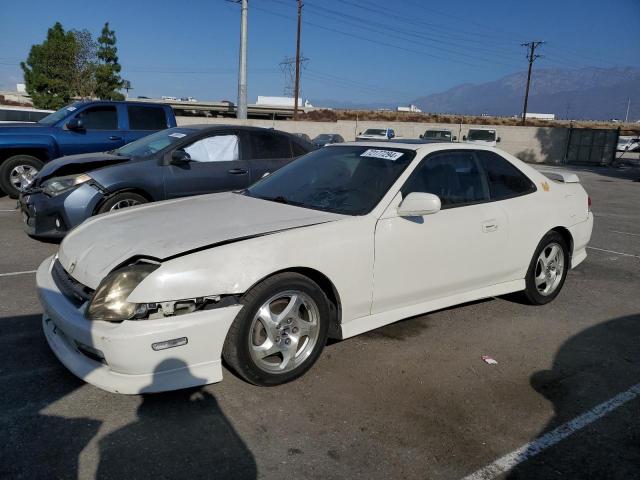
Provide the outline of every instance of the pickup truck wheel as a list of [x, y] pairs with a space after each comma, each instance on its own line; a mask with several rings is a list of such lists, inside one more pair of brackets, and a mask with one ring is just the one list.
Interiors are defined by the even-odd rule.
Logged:
[[330, 316], [329, 301], [320, 287], [310, 279], [297, 273], [288, 272], [274, 275], [260, 283], [245, 294], [241, 300], [242, 308], [229, 329], [222, 352], [224, 360], [237, 373], [251, 383], [261, 386], [276, 386], [293, 380], [308, 371], [321, 354], [327, 339]]
[[43, 166], [43, 162], [36, 158], [28, 155], [16, 155], [6, 159], [0, 166], [0, 187], [10, 198], [17, 198], [19, 194], [30, 186], [37, 174]]
[[149, 201], [146, 198], [138, 194], [131, 192], [122, 192], [124, 193], [119, 193], [108, 199], [105, 203], [100, 206], [97, 213], [104, 213], [146, 203]]

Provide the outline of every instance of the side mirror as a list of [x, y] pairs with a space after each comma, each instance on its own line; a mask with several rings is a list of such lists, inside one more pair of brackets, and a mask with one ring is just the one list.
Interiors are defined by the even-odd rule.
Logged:
[[362, 132], [359, 132], [358, 135], [362, 135]]
[[441, 210], [441, 202], [438, 196], [430, 193], [420, 192], [412, 192], [402, 201], [397, 210], [398, 215], [402, 217], [413, 217], [434, 214]]
[[467, 136], [465, 134], [463, 137], [463, 141], [466, 141], [467, 140]]
[[178, 150], [173, 151], [171, 155], [171, 163], [174, 164], [183, 164], [187, 163], [191, 161], [191, 157], [190, 156], [185, 150], [181, 149], [176, 149]]
[[422, 133], [421, 135], [420, 133], [419, 138], [422, 139], [423, 137]]
[[457, 141], [457, 136], [453, 136], [452, 139], [452, 141], [455, 141], [453, 142]]
[[502, 138], [498, 137], [497, 136], [496, 143], [498, 143], [502, 140], [500, 139]]
[[75, 131], [82, 130], [84, 129], [83, 123], [81, 118], [75, 117], [74, 116], [66, 125], [67, 129]]

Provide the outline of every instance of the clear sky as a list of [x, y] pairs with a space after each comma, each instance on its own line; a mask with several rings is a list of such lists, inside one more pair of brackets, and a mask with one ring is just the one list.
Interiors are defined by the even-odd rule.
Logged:
[[[401, 102], [444, 90], [460, 83], [489, 81], [526, 68], [525, 52], [520, 43], [531, 40], [546, 40], [539, 53], [546, 55], [535, 64], [540, 68], [598, 66], [640, 66], [640, 0], [460, 0], [453, 2], [418, 0], [304, 0], [301, 50], [309, 59], [302, 81], [303, 97], [358, 102]], [[123, 77], [130, 80], [134, 88], [130, 96], [193, 96], [203, 100], [236, 100], [240, 6], [225, 0], [23, 0], [2, 2], [0, 18], [0, 89], [14, 89], [22, 74], [18, 62], [27, 58], [30, 45], [43, 41], [48, 27], [59, 20], [66, 29], [88, 29], [97, 36], [105, 20], [116, 30]], [[255, 102], [256, 95], [281, 95], [286, 80], [278, 65], [285, 56], [295, 55], [296, 0], [249, 0], [249, 103]]]

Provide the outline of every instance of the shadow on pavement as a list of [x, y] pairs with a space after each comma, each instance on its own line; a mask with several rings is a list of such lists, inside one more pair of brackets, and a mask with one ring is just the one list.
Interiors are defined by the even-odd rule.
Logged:
[[[106, 436], [99, 441], [100, 459], [97, 477], [118, 479], [133, 478], [166, 478], [257, 479], [257, 469], [254, 457], [222, 412], [214, 396], [200, 388], [157, 394], [145, 394], [137, 412], [138, 417], [136, 421]], [[155, 373], [187, 366], [181, 361], [174, 358], [160, 362]]]
[[[169, 478], [256, 479], [257, 467], [253, 456], [222, 411], [213, 395], [202, 389], [191, 389], [158, 394], [149, 394], [116, 401], [113, 394], [99, 390], [79, 393], [79, 389], [95, 389], [77, 378], [61, 365], [50, 350], [42, 331], [40, 315], [24, 315], [0, 318], [0, 459], [0, 478], [21, 479], [51, 478], [62, 479], [79, 479], [79, 459], [81, 454], [99, 432], [104, 419], [118, 415], [117, 408], [124, 409], [120, 414], [129, 417], [141, 398], [135, 421], [99, 439], [99, 463], [97, 472], [98, 478]], [[159, 364], [154, 372], [186, 366], [181, 360], [169, 359]]]
[[49, 351], [40, 326], [41, 318], [40, 314], [0, 318], [0, 365], [0, 429], [2, 441], [0, 448], [0, 478], [77, 478], [79, 456], [81, 452], [98, 431], [102, 421], [84, 417], [69, 418], [43, 413], [46, 408], [77, 390], [83, 383], [67, 372]]
[[[552, 369], [537, 372], [531, 378], [531, 386], [553, 404], [555, 415], [539, 436], [551, 431], [632, 387], [640, 383], [640, 314], [619, 318], [596, 325], [576, 335], [565, 342], [555, 356]], [[625, 479], [640, 478], [640, 398], [636, 397], [565, 439], [518, 465], [507, 475], [510, 480], [522, 479], [615, 478]]]

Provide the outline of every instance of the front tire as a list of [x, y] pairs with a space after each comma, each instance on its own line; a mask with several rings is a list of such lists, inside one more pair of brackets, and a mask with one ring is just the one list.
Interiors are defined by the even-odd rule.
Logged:
[[43, 162], [33, 156], [27, 155], [16, 155], [6, 159], [0, 166], [0, 188], [11, 198], [17, 198], [19, 194], [30, 186], [37, 174], [43, 166]]
[[99, 208], [97, 212], [98, 214], [105, 213], [112, 211], [116, 211], [121, 209], [146, 203], [149, 201], [146, 198], [136, 193], [130, 192], [123, 192], [115, 195], [103, 203]]
[[564, 284], [570, 264], [569, 250], [565, 239], [557, 231], [551, 231], [545, 235], [539, 244], [534, 254], [525, 278], [526, 286], [524, 294], [529, 304], [542, 305], [549, 303], [558, 295]]
[[250, 383], [261, 386], [270, 386], [279, 385], [296, 379], [308, 371], [320, 356], [327, 339], [331, 312], [329, 302], [326, 295], [318, 285], [307, 277], [296, 273], [287, 272], [272, 276], [259, 284], [246, 293], [241, 300], [243, 307], [231, 326], [223, 348], [223, 358], [234, 371]]

